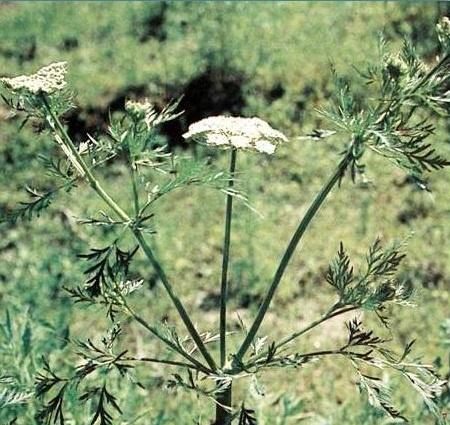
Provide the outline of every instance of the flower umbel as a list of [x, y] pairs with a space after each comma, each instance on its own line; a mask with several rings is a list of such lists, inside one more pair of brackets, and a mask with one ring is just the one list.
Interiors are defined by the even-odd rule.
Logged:
[[286, 136], [280, 132], [274, 129], [266, 122], [258, 118], [229, 117], [223, 116], [217, 116], [204, 119], [190, 125], [188, 131], [182, 136], [187, 140], [193, 140], [207, 145], [219, 147], [225, 149], [233, 148], [237, 149], [250, 150], [269, 154], [273, 154], [276, 148], [279, 144], [288, 140]]
[[3, 77], [0, 80], [5, 86], [13, 91], [18, 92], [24, 91], [34, 94], [43, 93], [52, 94], [65, 88], [66, 85], [65, 76], [67, 72], [67, 62], [56, 62], [42, 68], [35, 73], [30, 75], [23, 75], [11, 78]]

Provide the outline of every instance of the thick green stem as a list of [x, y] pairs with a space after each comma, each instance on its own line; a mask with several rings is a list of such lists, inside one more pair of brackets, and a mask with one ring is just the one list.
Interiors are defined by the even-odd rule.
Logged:
[[350, 154], [347, 154], [339, 164], [337, 168], [313, 201], [292, 237], [277, 269], [272, 282], [259, 309], [256, 317], [247, 335], [239, 349], [235, 357], [234, 364], [238, 365], [243, 358], [255, 337], [264, 318], [275, 293], [287, 267], [293, 254], [306, 230], [319, 209], [335, 185], [339, 182], [345, 171], [350, 160]]
[[[154, 256], [151, 249], [145, 240], [141, 232], [137, 229], [133, 229], [133, 233], [150, 262], [155, 269], [165, 288], [194, 342], [212, 370], [217, 368], [215, 363], [189, 317], [184, 307], [179, 299], [176, 295], [161, 266]], [[53, 112], [45, 96], [42, 96], [43, 103], [49, 115], [47, 120], [52, 128], [59, 131], [65, 144], [70, 151], [78, 165], [82, 170], [90, 185], [105, 202], [120, 218], [126, 222], [131, 222], [131, 219], [126, 212], [122, 210], [118, 204], [109, 196], [96, 179], [89, 168], [84, 161], [58, 118]]]
[[232, 384], [230, 383], [229, 387], [217, 396], [216, 401], [217, 402], [216, 407], [216, 417], [214, 425], [231, 425], [232, 415], [231, 405], [232, 403]]
[[[221, 283], [220, 310], [220, 364], [222, 368], [226, 361], [226, 323], [228, 288], [228, 272], [229, 258], [230, 244], [233, 198], [232, 194], [228, 194], [226, 202], [225, 227], [224, 237], [223, 252]], [[230, 177], [228, 185], [228, 189], [232, 189], [234, 182], [234, 177], [237, 153], [236, 149], [232, 149], [231, 152], [229, 173], [230, 171]]]

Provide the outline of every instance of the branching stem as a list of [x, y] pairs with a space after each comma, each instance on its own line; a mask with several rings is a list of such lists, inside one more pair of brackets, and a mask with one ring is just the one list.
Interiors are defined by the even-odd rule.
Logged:
[[256, 317], [247, 335], [239, 349], [235, 357], [235, 365], [239, 364], [253, 341], [265, 316], [275, 293], [289, 263], [301, 239], [315, 215], [333, 188], [341, 179], [351, 159], [351, 153], [347, 153], [329, 179], [314, 199], [293, 235], [281, 260], [272, 282], [259, 309]]
[[186, 311], [182, 303], [175, 293], [161, 265], [155, 257], [150, 247], [147, 243], [142, 233], [138, 229], [134, 229], [133, 232], [140, 245], [159, 277], [185, 325], [191, 337], [199, 350], [212, 370], [215, 370], [217, 367], [214, 361]]
[[140, 362], [157, 363], [162, 364], [176, 366], [192, 369], [197, 370], [197, 368], [190, 364], [182, 362], [167, 360], [154, 358], [146, 357], [124, 357], [121, 359], [125, 361]]
[[[129, 168], [132, 187], [134, 204], [135, 218], [137, 219], [139, 218], [140, 208], [139, 196], [136, 171], [136, 164], [134, 163], [134, 159], [131, 152], [130, 146], [128, 144], [127, 149], [127, 153]], [[134, 137], [136, 130], [136, 125], [133, 125], [133, 129], [132, 133]]]
[[136, 219], [138, 218], [140, 210], [139, 199], [139, 195], [137, 183], [137, 179], [136, 172], [134, 164], [130, 162], [130, 169], [131, 179], [133, 194], [134, 207]]
[[59, 131], [66, 145], [83, 171], [87, 180], [91, 186], [110, 208], [124, 221], [130, 221], [130, 218], [126, 212], [120, 208], [114, 200], [106, 193], [92, 173], [90, 169], [86, 164], [58, 118], [53, 112], [44, 94], [41, 98], [42, 99], [44, 106], [49, 115], [46, 119], [50, 126], [56, 133]]
[[[156, 259], [140, 230], [136, 229], [132, 229], [136, 238], [148, 259], [155, 269], [167, 292], [178, 312], [194, 342], [212, 370], [216, 370], [216, 365], [191, 320], [179, 298], [177, 297], [160, 264]], [[55, 132], [59, 131], [67, 147], [83, 171], [90, 185], [112, 210], [122, 219], [127, 222], [131, 222], [131, 218], [128, 215], [107, 193], [102, 187], [82, 158], [57, 116], [53, 112], [44, 94], [42, 98], [44, 106], [49, 115], [46, 120]]]
[[420, 80], [416, 86], [415, 85], [411, 91], [411, 92], [415, 92], [433, 77], [450, 59], [450, 53], [447, 53], [424, 77]]
[[[299, 337], [307, 333], [316, 327], [322, 324], [328, 320], [339, 315], [352, 311], [356, 310], [357, 308], [353, 306], [349, 306], [349, 307], [338, 309], [333, 308], [321, 317], [302, 329], [284, 338], [279, 342], [275, 345], [274, 349], [278, 351], [279, 349], [288, 344]], [[261, 359], [267, 357], [268, 353], [267, 350], [263, 352], [252, 358], [252, 360], [250, 363], [246, 364], [246, 368], [253, 366]]]
[[[315, 358], [337, 355], [335, 356], [343, 356], [351, 359], [356, 358], [361, 358], [362, 354], [354, 351], [347, 350], [348, 347], [341, 347], [343, 348], [309, 352], [295, 355], [296, 360], [302, 359]], [[282, 357], [273, 357], [268, 364], [263, 358], [251, 365], [253, 366], [276, 367], [278, 364], [278, 362], [282, 362], [286, 359]]]
[[345, 308], [331, 312], [328, 314], [313, 322], [309, 325], [299, 331], [295, 332], [281, 340], [277, 345], [276, 343], [276, 348], [278, 349], [287, 344], [291, 342], [295, 339], [303, 335], [311, 330], [317, 326], [332, 318], [350, 311], [356, 310], [356, 307], [351, 306], [346, 308]]
[[181, 350], [178, 346], [168, 339], [161, 335], [159, 331], [136, 313], [127, 305], [125, 307], [130, 316], [140, 324], [152, 334], [163, 342], [172, 349], [177, 352], [192, 363], [196, 368], [206, 374], [210, 374], [211, 370], [207, 368], [200, 362], [188, 353], [185, 351]]

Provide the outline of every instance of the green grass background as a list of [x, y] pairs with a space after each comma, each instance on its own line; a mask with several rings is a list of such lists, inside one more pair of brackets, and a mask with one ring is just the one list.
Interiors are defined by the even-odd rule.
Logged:
[[[135, 2], [21, 2], [0, 4], [0, 75], [32, 72], [51, 61], [69, 61], [69, 81], [76, 92], [80, 117], [87, 122], [99, 111], [105, 113], [114, 101], [138, 88], [159, 105], [184, 92], [189, 83], [213, 69], [215, 78], [237, 82], [243, 102], [240, 113], [246, 116], [259, 116], [289, 135], [291, 142], [270, 159], [248, 154], [239, 155], [240, 184], [261, 216], [237, 203], [233, 225], [231, 277], [231, 325], [237, 327], [238, 314], [249, 324], [295, 225], [335, 163], [345, 141], [334, 139], [321, 143], [298, 141], [296, 137], [323, 125], [313, 109], [328, 102], [331, 88], [330, 62], [334, 63], [339, 73], [347, 77], [356, 91], [364, 96], [367, 90], [352, 68], [377, 59], [377, 36], [382, 30], [394, 49], [399, 48], [403, 35], [412, 38], [419, 52], [432, 61], [437, 48], [433, 25], [448, 7], [445, 3], [357, 2], [175, 2], [166, 4]], [[346, 185], [333, 193], [295, 255], [260, 333], [278, 337], [319, 316], [335, 299], [323, 279], [324, 271], [342, 239], [355, 258], [362, 258], [368, 246], [377, 235], [386, 240], [405, 237], [414, 231], [401, 273], [419, 292], [417, 309], [392, 309], [394, 326], [390, 335], [399, 345], [416, 338], [416, 355], [436, 364], [442, 376], [449, 373], [449, 334], [444, 331], [450, 317], [450, 218], [447, 170], [434, 173], [430, 179], [433, 195], [416, 190], [399, 171], [374, 158], [368, 158], [368, 174], [374, 184], [369, 187]], [[75, 255], [112, 240], [115, 234], [80, 227], [73, 218], [93, 213], [102, 206], [84, 185], [60, 199], [35, 222], [0, 227], [0, 373], [12, 376], [24, 390], [29, 388], [45, 354], [61, 371], [69, 370], [74, 348], [65, 342], [68, 335], [74, 339], [99, 338], [108, 327], [103, 311], [75, 307], [61, 288], [83, 282], [82, 267]], [[173, 194], [160, 204], [156, 216], [158, 234], [154, 240], [159, 257], [201, 330], [217, 329], [224, 198], [216, 192], [191, 189]], [[261, 424], [384, 424], [393, 423], [367, 406], [365, 398], [359, 394], [350, 368], [344, 360], [330, 359], [301, 370], [272, 373], [261, 378], [266, 394], [261, 397], [248, 381], [237, 386], [236, 395], [257, 411]], [[168, 393], [163, 386], [171, 371], [152, 366], [136, 371], [146, 391], [125, 382], [111, 381], [124, 412], [117, 424], [208, 424], [212, 414], [212, 404], [186, 393]], [[5, 213], [24, 197], [23, 186], [49, 187], [49, 180], [41, 171], [38, 154], [57, 152], [51, 141], [28, 126], [18, 132], [19, 120], [10, 118], [5, 106], [0, 106], [0, 212]], [[177, 320], [160, 285], [148, 286], [132, 299], [135, 309], [150, 320]], [[298, 345], [299, 349], [323, 348], [335, 345], [346, 338], [342, 319], [306, 336]], [[395, 401], [408, 413], [413, 424], [434, 424], [415, 395], [394, 379]], [[161, 347], [134, 325], [124, 323], [129, 350], [140, 355], [161, 353]], [[130, 201], [125, 166], [115, 162], [103, 177], [126, 206]], [[35, 402], [20, 407], [0, 409], [0, 423], [6, 423], [19, 414], [18, 424], [34, 424]], [[449, 123], [436, 120], [437, 130], [434, 139], [442, 153], [450, 155]], [[69, 423], [86, 424], [88, 412], [77, 405], [75, 393], [68, 403]], [[135, 270], [151, 280], [153, 274], [141, 256]], [[221, 154], [214, 157], [219, 167], [226, 167], [226, 158]], [[288, 419], [282, 415], [293, 405], [297, 407]], [[449, 409], [448, 395], [441, 400], [442, 409]], [[364, 317], [368, 324], [376, 322], [370, 317]]]

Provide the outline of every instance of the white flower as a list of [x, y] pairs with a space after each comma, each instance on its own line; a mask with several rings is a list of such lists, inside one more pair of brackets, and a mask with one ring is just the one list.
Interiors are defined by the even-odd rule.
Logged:
[[0, 81], [7, 87], [14, 91], [26, 91], [33, 94], [44, 93], [50, 94], [63, 89], [66, 85], [65, 76], [67, 72], [67, 62], [56, 62], [42, 68], [34, 74], [21, 76], [10, 78], [1, 78]]
[[287, 142], [287, 137], [280, 132], [274, 129], [266, 122], [258, 118], [250, 118], [219, 116], [204, 119], [190, 125], [188, 131], [182, 136], [187, 140], [193, 140], [207, 145], [214, 146], [226, 149], [232, 148], [257, 151], [269, 154], [273, 154], [279, 143]]

